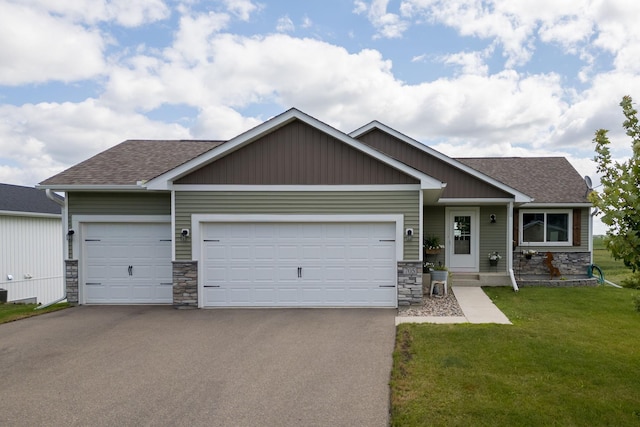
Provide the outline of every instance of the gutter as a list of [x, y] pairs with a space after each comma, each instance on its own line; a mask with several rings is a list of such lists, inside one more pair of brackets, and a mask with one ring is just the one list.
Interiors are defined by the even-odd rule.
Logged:
[[514, 292], [518, 292], [519, 288], [516, 281], [513, 269], [513, 261], [512, 234], [514, 225], [514, 221], [513, 217], [514, 213], [514, 202], [510, 201], [508, 205], [507, 233], [507, 238], [508, 258], [507, 263], [508, 271]]
[[[64, 254], [68, 252], [68, 249], [65, 243], [67, 239], [65, 239], [68, 227], [68, 220], [66, 212], [66, 197], [64, 201], [54, 196], [51, 189], [47, 188], [45, 191], [46, 196], [51, 200], [57, 204], [61, 206], [63, 224], [63, 258], [67, 255]], [[58, 303], [62, 301], [67, 299], [66, 284], [63, 287], [64, 291], [64, 295], [59, 299], [45, 305], [36, 306], [35, 310], [45, 308]], [[63, 267], [63, 273], [65, 270]]]
[[35, 308], [34, 310], [39, 310], [61, 302], [67, 299], [66, 293], [65, 291], [65, 295], [59, 299], [44, 305], [40, 305]]
[[511, 268], [509, 268], [509, 273], [512, 284], [512, 285], [514, 292], [518, 292], [519, 290], [519, 288], [516, 281], [513, 269]]

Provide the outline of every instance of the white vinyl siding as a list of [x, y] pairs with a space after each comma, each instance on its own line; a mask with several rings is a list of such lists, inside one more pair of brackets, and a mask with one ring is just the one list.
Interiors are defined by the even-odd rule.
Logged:
[[[35, 297], [39, 303], [47, 304], [63, 297], [64, 293], [63, 272], [63, 241], [62, 222], [60, 218], [55, 218], [0, 215], [0, 288], [7, 289], [9, 301], [14, 300]], [[13, 280], [8, 280], [9, 275], [13, 276]]]

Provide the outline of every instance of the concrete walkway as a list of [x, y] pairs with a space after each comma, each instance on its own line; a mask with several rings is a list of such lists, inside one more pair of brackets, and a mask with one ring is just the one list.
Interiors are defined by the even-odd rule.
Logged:
[[405, 317], [396, 317], [396, 325], [403, 323], [438, 323], [442, 324], [463, 323], [467, 323], [480, 324], [484, 323], [507, 324], [512, 324], [506, 316], [501, 312], [484, 292], [481, 287], [452, 286], [451, 289], [455, 296], [465, 316], [457, 317], [436, 316], [426, 317], [411, 316]]

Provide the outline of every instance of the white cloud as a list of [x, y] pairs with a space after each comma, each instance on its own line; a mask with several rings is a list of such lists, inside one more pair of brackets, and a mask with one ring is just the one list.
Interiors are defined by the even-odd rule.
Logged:
[[460, 74], [487, 76], [489, 69], [485, 61], [487, 54], [484, 52], [460, 52], [455, 54], [445, 55], [440, 59], [444, 64], [449, 65], [460, 66]]
[[313, 26], [313, 22], [306, 14], [303, 18], [302, 24], [301, 26], [306, 29], [310, 28]]
[[409, 27], [409, 23], [397, 14], [387, 12], [389, 0], [373, 0], [368, 5], [365, 1], [359, 0], [354, 0], [354, 13], [358, 14], [362, 14], [366, 12], [368, 18], [377, 31], [374, 38], [400, 38]]
[[277, 22], [276, 29], [277, 31], [282, 33], [291, 32], [295, 31], [295, 26], [293, 22], [289, 17], [290, 16], [286, 15], [284, 16], [279, 18]]
[[104, 42], [98, 31], [88, 29], [52, 16], [45, 12], [8, 2], [0, 2], [0, 41], [0, 55], [3, 64], [0, 68], [0, 84], [13, 85], [28, 83], [37, 83], [54, 80], [67, 82], [91, 78], [101, 74], [105, 68], [103, 56]]
[[14, 0], [9, 0], [43, 12], [51, 13], [72, 21], [88, 24], [93, 24], [103, 21], [110, 21], [126, 27], [135, 27], [146, 23], [164, 19], [168, 17], [170, 12], [168, 8], [162, 0], [85, 0], [81, 1], [73, 0], [23, 0], [19, 2]]
[[253, 2], [249, 0], [222, 0], [226, 7], [228, 11], [243, 21], [249, 21], [252, 13], [257, 12], [263, 9], [263, 5]]
[[[89, 99], [80, 103], [51, 103], [27, 104], [19, 107], [6, 105], [0, 107], [0, 115], [4, 118], [0, 125], [0, 150], [3, 163], [15, 166], [6, 166], [0, 169], [0, 181], [32, 185], [60, 171], [126, 139], [178, 139], [191, 137], [189, 131], [181, 126], [156, 122], [138, 114], [123, 114], [102, 106], [94, 100]], [[22, 174], [11, 176], [17, 169], [22, 170]]]
[[252, 118], [246, 118], [236, 111], [228, 107], [217, 105], [203, 107], [198, 117], [195, 125], [192, 131], [195, 138], [208, 139], [220, 139], [225, 140], [230, 139], [245, 131], [262, 123], [263, 120]]

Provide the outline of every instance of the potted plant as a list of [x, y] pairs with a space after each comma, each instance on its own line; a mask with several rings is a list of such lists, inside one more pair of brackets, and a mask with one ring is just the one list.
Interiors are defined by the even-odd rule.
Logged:
[[449, 272], [447, 267], [444, 265], [440, 264], [438, 265], [433, 267], [433, 271], [431, 271], [431, 281], [447, 281]]
[[432, 262], [424, 262], [423, 265], [423, 273], [428, 273], [432, 272], [435, 266], [436, 265]]
[[434, 235], [428, 235], [424, 240], [424, 249], [426, 254], [438, 254], [440, 251], [442, 247], [440, 243], [440, 239], [438, 236]]
[[489, 253], [488, 258], [489, 258], [490, 266], [496, 266], [498, 265], [498, 261], [503, 257], [496, 251]]
[[536, 255], [537, 253], [537, 251], [529, 249], [530, 250], [524, 250], [523, 253], [524, 254], [526, 259], [531, 259], [533, 255]]

